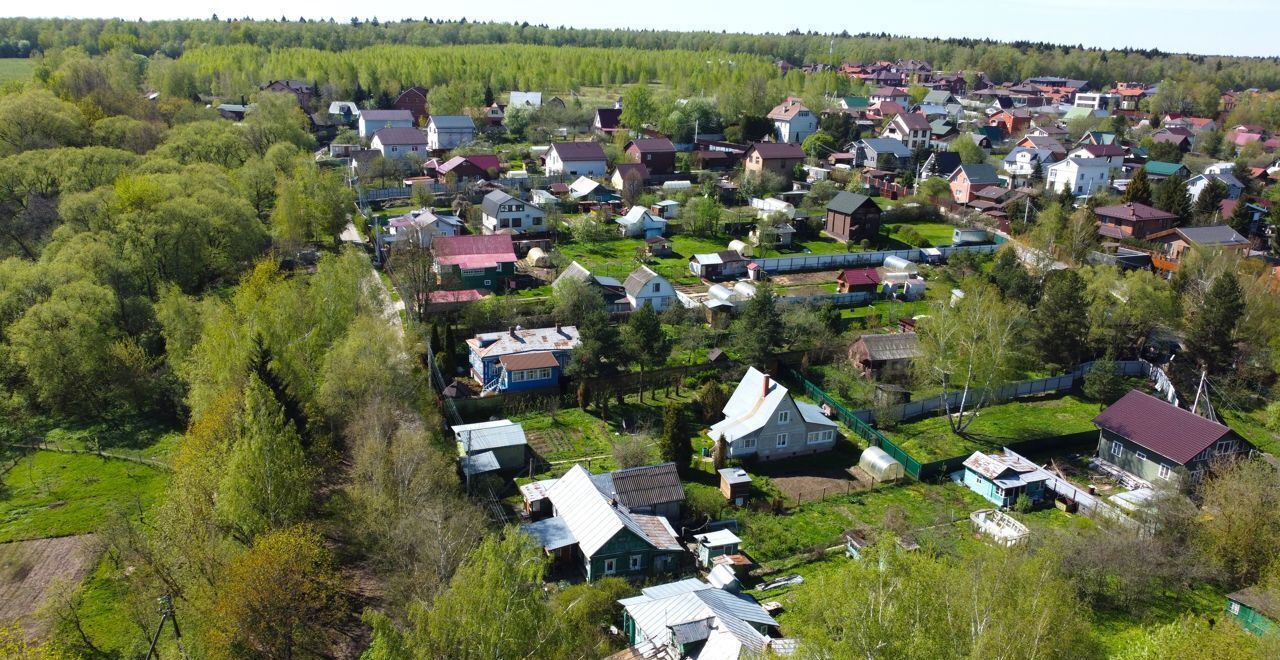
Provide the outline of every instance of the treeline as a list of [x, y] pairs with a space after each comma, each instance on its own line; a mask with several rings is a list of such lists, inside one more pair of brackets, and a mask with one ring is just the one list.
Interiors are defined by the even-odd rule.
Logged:
[[18, 57], [77, 46], [92, 54], [104, 54], [120, 47], [147, 57], [159, 53], [175, 59], [190, 50], [211, 46], [251, 44], [271, 50], [298, 48], [339, 52], [381, 45], [439, 46], [490, 45], [546, 45], [564, 52], [567, 47], [717, 53], [785, 59], [795, 64], [857, 62], [910, 58], [927, 60], [938, 68], [950, 70], [982, 70], [998, 81], [1019, 80], [1032, 75], [1056, 74], [1107, 85], [1119, 79], [1153, 83], [1168, 77], [1192, 75], [1213, 80], [1221, 88], [1280, 87], [1280, 59], [1168, 54], [1155, 51], [1089, 49], [1033, 43], [1000, 43], [982, 40], [905, 38], [882, 35], [770, 34], [759, 35], [704, 32], [554, 28], [515, 23], [488, 23], [429, 21], [382, 22], [352, 18], [349, 22], [287, 20], [275, 21], [231, 20], [160, 21], [144, 22], [109, 19], [0, 19], [0, 56]]

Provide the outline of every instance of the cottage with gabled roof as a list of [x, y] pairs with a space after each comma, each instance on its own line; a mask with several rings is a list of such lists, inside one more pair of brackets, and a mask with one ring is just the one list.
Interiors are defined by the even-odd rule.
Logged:
[[881, 208], [872, 199], [864, 195], [842, 191], [835, 196], [827, 205], [824, 226], [825, 233], [841, 241], [873, 240], [879, 235], [881, 220]]
[[783, 177], [788, 181], [792, 179], [795, 166], [803, 163], [806, 155], [799, 145], [788, 143], [757, 143], [750, 146], [744, 155], [744, 171], [748, 173], [759, 173], [765, 171], [770, 171]]
[[918, 338], [915, 332], [899, 332], [901, 333], [863, 335], [849, 348], [850, 363], [861, 371], [863, 376], [872, 379], [889, 379], [906, 374], [910, 369], [913, 362], [922, 355]]
[[[528, 443], [522, 425], [505, 419], [499, 420], [452, 426], [464, 472], [471, 475], [492, 470], [483, 469], [494, 465], [496, 471], [516, 471], [526, 466]], [[469, 463], [468, 458], [477, 459]]]
[[1100, 222], [1098, 229], [1098, 235], [1116, 239], [1131, 238], [1143, 240], [1170, 229], [1178, 219], [1177, 215], [1136, 202], [1096, 208], [1094, 212]]
[[410, 111], [414, 126], [420, 126], [428, 115], [427, 110], [428, 102], [427, 98], [428, 94], [427, 88], [420, 86], [413, 86], [401, 91], [392, 105], [395, 110]]
[[1065, 160], [1052, 164], [1047, 168], [1046, 187], [1053, 192], [1068, 192], [1078, 197], [1089, 196], [1099, 192], [1105, 192], [1110, 185], [1111, 179], [1117, 169], [1107, 158], [1089, 158], [1069, 157]]
[[963, 483], [972, 490], [999, 507], [1013, 507], [1023, 495], [1034, 505], [1042, 504], [1053, 496], [1052, 490], [1048, 486], [1050, 475], [1038, 466], [1018, 454], [1006, 450], [1001, 454], [989, 455], [976, 451], [963, 462], [964, 472]]
[[788, 98], [769, 112], [767, 117], [773, 121], [775, 126], [775, 136], [778, 142], [783, 143], [801, 144], [808, 137], [818, 130], [818, 121], [816, 115], [811, 111], [797, 98]]
[[593, 130], [600, 134], [608, 136], [619, 130], [620, 122], [621, 108], [597, 108], [594, 115], [592, 126]]
[[1167, 482], [1184, 485], [1198, 482], [1216, 460], [1248, 455], [1254, 447], [1226, 426], [1134, 389], [1095, 417], [1092, 421], [1100, 430], [1097, 458], [1145, 484]]
[[693, 275], [711, 280], [721, 280], [738, 278], [746, 275], [749, 262], [740, 252], [733, 250], [726, 250], [714, 253], [695, 254], [690, 259], [690, 270]]
[[634, 163], [643, 164], [649, 173], [658, 175], [669, 174], [675, 172], [676, 156], [676, 149], [673, 143], [667, 137], [655, 137], [651, 138], [640, 138], [627, 143], [624, 148], [624, 152], [629, 160]]
[[433, 240], [434, 266], [443, 289], [479, 289], [498, 290], [507, 288], [515, 274], [515, 265], [517, 261], [511, 235], [496, 235], [439, 236]]
[[413, 114], [408, 110], [390, 110], [368, 109], [359, 112], [357, 126], [359, 137], [367, 139], [372, 138], [377, 131], [386, 128], [415, 128], [415, 122]]
[[422, 159], [427, 155], [428, 141], [421, 131], [415, 128], [382, 128], [375, 133], [370, 143], [371, 148], [378, 151], [385, 159], [402, 159], [411, 157]]
[[929, 144], [931, 132], [931, 126], [925, 115], [917, 113], [902, 113], [894, 116], [881, 133], [880, 138], [897, 140], [902, 143], [913, 152], [927, 148]]
[[623, 608], [623, 629], [631, 648], [609, 660], [652, 658], [687, 658], [699, 660], [733, 660], [792, 654], [795, 650], [795, 640], [774, 637], [779, 623], [750, 596], [719, 588], [694, 577], [682, 581], [644, 588], [641, 595], [617, 601]]
[[990, 186], [1001, 185], [1001, 181], [994, 168], [987, 164], [964, 164], [954, 171], [949, 180], [954, 201], [961, 204], [967, 204], [974, 200], [978, 191]]
[[630, 273], [623, 285], [627, 299], [633, 309], [637, 310], [646, 305], [650, 306], [656, 311], [661, 312], [671, 306], [675, 299], [675, 292], [670, 282], [647, 266], [641, 266]]
[[1250, 633], [1259, 636], [1280, 636], [1280, 595], [1274, 587], [1252, 586], [1227, 595], [1227, 612], [1243, 628]]
[[607, 170], [607, 160], [604, 152], [600, 145], [593, 141], [555, 142], [543, 156], [545, 172], [549, 175], [592, 176], [599, 177], [605, 175]]
[[645, 206], [633, 206], [625, 215], [615, 218], [615, 222], [619, 225], [624, 236], [648, 239], [655, 236], [660, 236], [665, 232], [667, 225], [667, 220], [652, 214]]
[[503, 233], [512, 235], [541, 234], [548, 230], [544, 211], [530, 203], [512, 196], [501, 190], [494, 190], [485, 196], [481, 203], [483, 233], [488, 234], [496, 234]]
[[678, 568], [683, 548], [669, 522], [662, 516], [633, 512], [616, 497], [603, 493], [589, 472], [579, 464], [575, 465], [545, 491], [553, 509], [553, 516], [524, 526], [521, 530], [538, 541], [561, 567], [577, 566], [588, 581], [607, 576], [642, 576], [666, 573]]
[[433, 151], [452, 149], [471, 143], [475, 137], [475, 126], [471, 117], [464, 115], [432, 115], [428, 121], [426, 131], [429, 148]]
[[711, 439], [726, 446], [726, 455], [732, 458], [750, 457], [762, 461], [776, 460], [801, 455], [828, 451], [833, 448], [837, 432], [836, 423], [826, 417], [818, 406], [794, 400], [787, 388], [753, 367], [747, 371], [722, 411], [724, 419], [712, 426], [708, 434]]
[[548, 328], [528, 329], [517, 327], [501, 332], [480, 333], [467, 340], [472, 377], [481, 384], [484, 392], [528, 390], [557, 384], [561, 373], [568, 363], [569, 354], [581, 343], [576, 326], [557, 326]]
[[1184, 165], [1180, 163], [1173, 163], [1162, 161], [1148, 161], [1144, 166], [1148, 179], [1155, 181], [1160, 181], [1175, 176], [1186, 178], [1190, 176], [1190, 170]]

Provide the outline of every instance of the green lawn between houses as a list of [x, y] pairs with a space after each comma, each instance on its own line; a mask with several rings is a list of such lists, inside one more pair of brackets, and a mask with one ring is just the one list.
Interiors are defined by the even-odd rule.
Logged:
[[0, 83], [4, 83], [10, 81], [24, 81], [30, 79], [35, 67], [35, 60], [24, 58], [2, 58], [0, 61]]
[[1091, 420], [1100, 412], [1098, 404], [1073, 395], [1057, 395], [1046, 397], [1014, 401], [982, 409], [963, 435], [953, 433], [945, 416], [934, 416], [903, 424], [882, 432], [901, 448], [922, 463], [970, 454], [974, 451], [995, 451], [1006, 445], [1029, 440], [1083, 433], [1094, 430]]

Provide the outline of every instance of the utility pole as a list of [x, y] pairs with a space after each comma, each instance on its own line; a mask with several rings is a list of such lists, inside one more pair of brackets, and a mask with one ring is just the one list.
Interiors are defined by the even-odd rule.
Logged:
[[1217, 418], [1212, 406], [1207, 388], [1208, 383], [1207, 376], [1207, 371], [1202, 370], [1201, 377], [1192, 409], [1193, 414], [1200, 414], [1199, 409], [1202, 398], [1204, 405], [1204, 412], [1201, 416], [1216, 422]]
[[157, 649], [158, 641], [167, 620], [171, 622], [181, 657], [186, 658], [188, 657], [182, 643], [181, 634], [171, 596], [166, 594], [157, 599], [160, 605], [161, 618], [155, 633], [152, 637], [146, 657], [149, 660], [154, 657], [158, 660], [160, 655]]

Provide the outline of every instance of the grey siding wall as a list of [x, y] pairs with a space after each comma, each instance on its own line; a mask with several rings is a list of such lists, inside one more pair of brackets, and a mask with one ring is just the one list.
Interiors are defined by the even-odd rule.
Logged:
[[[817, 430], [806, 425], [793, 400], [788, 396], [773, 413], [769, 423], [757, 433], [757, 459], [764, 461], [777, 460], [793, 456], [811, 454], [830, 450], [835, 442], [812, 445], [807, 445], [807, 434], [809, 430]], [[785, 447], [777, 447], [778, 434], [788, 434]], [[778, 422], [779, 414], [784, 411], [789, 412], [789, 420], [785, 423]]]
[[[1098, 456], [1104, 460], [1117, 466], [1129, 473], [1153, 484], [1157, 484], [1167, 480], [1158, 476], [1161, 464], [1169, 466], [1168, 483], [1180, 484], [1187, 475], [1187, 471], [1173, 461], [1145, 449], [1127, 440], [1106, 431], [1100, 431], [1100, 438], [1098, 448]], [[1113, 454], [1112, 442], [1119, 442], [1121, 447], [1120, 455]], [[1139, 456], [1140, 451], [1146, 458]]]

